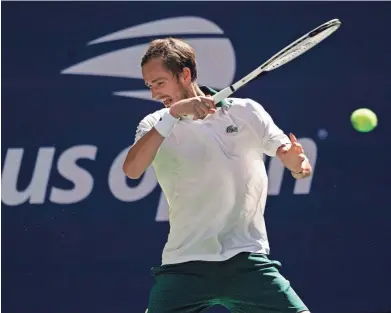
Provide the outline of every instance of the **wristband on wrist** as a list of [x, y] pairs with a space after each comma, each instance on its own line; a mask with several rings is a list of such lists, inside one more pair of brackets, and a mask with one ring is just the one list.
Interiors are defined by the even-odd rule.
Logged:
[[[297, 179], [302, 178], [304, 178], [306, 174], [305, 175], [304, 170], [302, 170], [302, 171], [298, 173], [291, 171], [291, 175], [295, 178]], [[307, 160], [307, 157], [305, 157], [305, 160]]]
[[292, 171], [291, 170], [291, 174], [294, 178], [298, 179], [299, 178], [303, 178], [305, 176], [304, 171], [299, 172], [301, 173], [296, 173]]
[[176, 118], [169, 113], [169, 109], [167, 108], [160, 119], [158, 123], [154, 126], [157, 131], [164, 137], [168, 137], [175, 126], [179, 120], [179, 118]]

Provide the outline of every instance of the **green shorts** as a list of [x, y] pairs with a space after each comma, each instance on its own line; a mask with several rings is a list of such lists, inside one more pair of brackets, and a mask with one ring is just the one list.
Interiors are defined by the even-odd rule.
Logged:
[[215, 305], [221, 305], [227, 308], [232, 313], [270, 313], [274, 312], [283, 313], [296, 313], [309, 310], [292, 288], [289, 281], [280, 274], [281, 263], [271, 260], [264, 254], [241, 253], [226, 261], [218, 262], [195, 261], [151, 268], [155, 281], [150, 294], [148, 308], [148, 313], [196, 313], [201, 312]]

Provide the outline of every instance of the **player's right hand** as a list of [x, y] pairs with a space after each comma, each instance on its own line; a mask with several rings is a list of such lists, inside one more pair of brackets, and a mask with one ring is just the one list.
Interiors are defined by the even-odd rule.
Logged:
[[170, 114], [175, 117], [178, 118], [182, 116], [188, 115], [193, 116], [193, 120], [204, 118], [206, 115], [216, 113], [216, 107], [213, 98], [208, 96], [200, 96], [196, 97], [181, 100], [181, 101], [177, 102], [170, 107]]

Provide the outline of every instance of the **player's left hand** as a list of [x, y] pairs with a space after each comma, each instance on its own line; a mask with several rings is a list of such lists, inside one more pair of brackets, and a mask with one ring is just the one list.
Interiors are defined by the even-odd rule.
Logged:
[[278, 154], [281, 160], [285, 167], [286, 167], [292, 172], [292, 176], [296, 178], [304, 178], [310, 176], [312, 169], [308, 159], [304, 153], [304, 150], [302, 146], [297, 140], [298, 139], [290, 132], [289, 136], [291, 143], [290, 147], [288, 146], [283, 147], [281, 151]]

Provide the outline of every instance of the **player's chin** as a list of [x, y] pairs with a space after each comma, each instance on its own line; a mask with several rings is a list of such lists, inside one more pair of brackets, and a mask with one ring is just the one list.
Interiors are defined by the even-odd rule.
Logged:
[[303, 172], [303, 178], [306, 178], [311, 176], [312, 175], [312, 171], [310, 167], [309, 169], [305, 169]]

